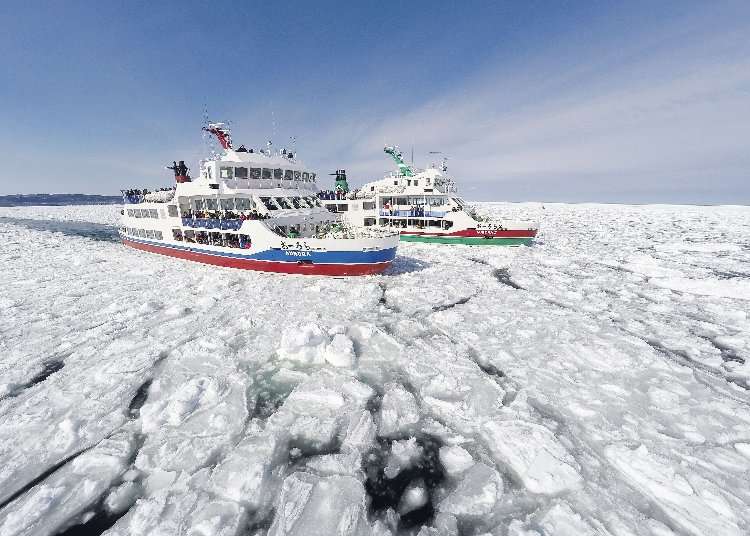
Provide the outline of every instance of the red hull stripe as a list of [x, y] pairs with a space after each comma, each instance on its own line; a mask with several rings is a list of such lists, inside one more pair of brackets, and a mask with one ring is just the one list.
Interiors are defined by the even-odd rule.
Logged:
[[192, 261], [219, 266], [267, 272], [295, 274], [339, 276], [347, 276], [370, 275], [379, 273], [386, 269], [391, 263], [390, 261], [370, 264], [318, 264], [268, 261], [218, 256], [131, 241], [123, 238], [123, 244], [133, 248], [149, 252]]
[[413, 231], [402, 231], [401, 234], [428, 236], [467, 237], [475, 237], [479, 238], [483, 237], [502, 238], [533, 238], [537, 235], [537, 230], [524, 230], [520, 229], [516, 230], [494, 230], [483, 233], [479, 232], [475, 229], [464, 229], [466, 230], [457, 231], [450, 233], [440, 233]]

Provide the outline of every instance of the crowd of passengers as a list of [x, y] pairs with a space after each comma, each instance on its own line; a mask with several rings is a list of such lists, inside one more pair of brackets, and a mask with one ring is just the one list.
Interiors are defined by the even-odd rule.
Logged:
[[255, 209], [253, 209], [247, 213], [238, 213], [230, 210], [222, 211], [184, 211], [182, 217], [186, 218], [201, 219], [222, 219], [226, 220], [230, 219], [243, 221], [248, 220], [260, 220], [269, 219], [271, 216], [267, 214], [261, 214]]
[[318, 198], [322, 200], [343, 200], [347, 199], [347, 193], [340, 190], [324, 190], [317, 193]]
[[125, 190], [124, 193], [127, 197], [134, 196], [144, 196], [150, 193], [164, 191], [170, 191], [174, 190], [174, 187], [164, 187], [153, 190], [149, 190], [145, 188], [143, 189], [133, 189]]

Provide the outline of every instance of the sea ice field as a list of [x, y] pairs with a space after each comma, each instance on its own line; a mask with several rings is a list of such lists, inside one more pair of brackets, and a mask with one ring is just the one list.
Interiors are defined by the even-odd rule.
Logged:
[[744, 535], [750, 527], [750, 208], [484, 203], [478, 210], [497, 216], [540, 220], [541, 232], [533, 247], [507, 248], [401, 243], [396, 263], [383, 275], [360, 278], [287, 276], [210, 267], [122, 247], [117, 238], [118, 206], [0, 207], [0, 535], [391, 536], [406, 534], [428, 536]]

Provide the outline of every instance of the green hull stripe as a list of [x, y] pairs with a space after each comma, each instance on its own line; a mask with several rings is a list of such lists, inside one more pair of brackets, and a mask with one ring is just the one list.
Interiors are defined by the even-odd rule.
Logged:
[[459, 236], [455, 237], [443, 236], [430, 236], [402, 234], [399, 239], [406, 242], [419, 242], [430, 243], [453, 244], [476, 245], [495, 245], [512, 246], [531, 245], [533, 238], [521, 237], [523, 238], [495, 238], [473, 237], [465, 237]]

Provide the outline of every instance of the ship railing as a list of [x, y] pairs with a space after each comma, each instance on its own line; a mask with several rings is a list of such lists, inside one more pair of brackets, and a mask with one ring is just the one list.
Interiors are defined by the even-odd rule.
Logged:
[[425, 217], [444, 218], [446, 213], [445, 211], [417, 210], [381, 210], [380, 215], [384, 217], [392, 216], [393, 217], [403, 217], [420, 218]]
[[194, 228], [216, 229], [227, 230], [238, 230], [242, 227], [243, 219], [228, 219], [206, 218], [193, 218], [183, 217], [182, 222], [183, 226]]

